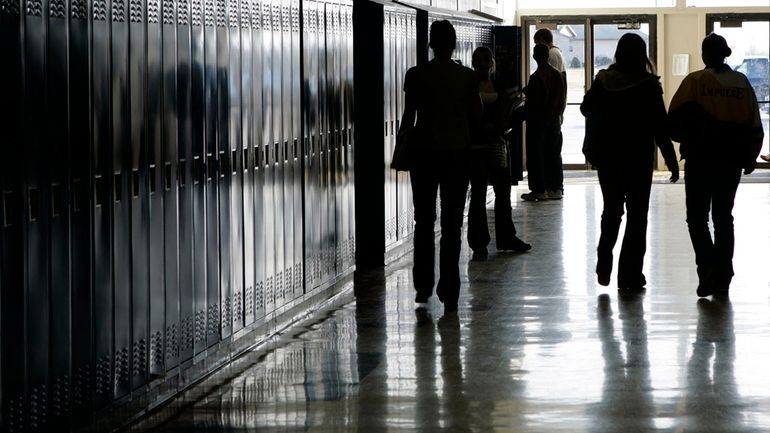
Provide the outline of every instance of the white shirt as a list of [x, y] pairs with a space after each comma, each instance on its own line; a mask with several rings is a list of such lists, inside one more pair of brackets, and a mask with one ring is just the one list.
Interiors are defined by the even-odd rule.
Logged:
[[566, 72], [564, 59], [560, 50], [556, 47], [551, 47], [549, 50], [549, 56], [548, 63], [558, 71], [561, 72]]

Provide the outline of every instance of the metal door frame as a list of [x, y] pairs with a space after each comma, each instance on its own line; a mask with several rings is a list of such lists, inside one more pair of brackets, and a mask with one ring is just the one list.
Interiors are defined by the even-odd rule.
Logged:
[[[593, 35], [594, 25], [636, 22], [643, 24], [649, 24], [650, 28], [648, 48], [651, 60], [657, 68], [657, 16], [653, 14], [621, 14], [617, 15], [555, 16], [526, 16], [522, 17], [522, 72], [522, 85], [526, 85], [528, 80], [531, 60], [530, 46], [529, 42], [532, 36], [529, 29], [531, 25], [544, 24], [544, 23], [561, 25], [568, 24], [585, 25], [585, 64], [584, 72], [585, 85], [584, 92], [587, 92], [591, 85], [594, 75], [593, 59], [594, 45]], [[583, 164], [563, 164], [563, 170], [591, 170], [591, 166], [585, 159]], [[575, 102], [567, 105], [580, 105]], [[526, 162], [526, 154], [522, 160]], [[526, 137], [523, 137], [524, 143], [526, 143]]]

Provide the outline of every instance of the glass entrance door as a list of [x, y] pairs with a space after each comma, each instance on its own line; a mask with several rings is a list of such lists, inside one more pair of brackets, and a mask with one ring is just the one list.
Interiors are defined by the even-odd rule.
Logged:
[[580, 111], [579, 107], [593, 78], [598, 71], [607, 67], [612, 63], [617, 42], [623, 34], [630, 32], [639, 34], [647, 43], [649, 56], [655, 63], [655, 51], [654, 16], [639, 15], [633, 16], [561, 17], [528, 17], [524, 19], [527, 41], [526, 63], [530, 74], [537, 68], [531, 56], [534, 45], [532, 37], [538, 28], [545, 27], [550, 28], [554, 36], [554, 43], [561, 51], [565, 61], [568, 85], [567, 94], [567, 102], [562, 129], [563, 140], [562, 157], [565, 169], [585, 169], [590, 167], [582, 153], [582, 148], [585, 131], [585, 120]]
[[[759, 105], [761, 118], [765, 135], [761, 154], [767, 155], [770, 132], [768, 129], [770, 121], [770, 68], [768, 64], [770, 56], [770, 14], [747, 14], [745, 15], [709, 15], [707, 20], [708, 24], [707, 33], [714, 32], [724, 37], [727, 41], [732, 50], [732, 55], [724, 60], [734, 69], [744, 74], [749, 80], [755, 92]], [[758, 162], [763, 162], [760, 158]]]

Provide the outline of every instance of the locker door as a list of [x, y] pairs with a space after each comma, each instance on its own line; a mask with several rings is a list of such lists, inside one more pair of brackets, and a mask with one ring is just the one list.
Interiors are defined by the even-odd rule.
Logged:
[[264, 302], [266, 315], [270, 313], [275, 309], [276, 246], [277, 232], [275, 225], [275, 218], [277, 203], [276, 184], [274, 162], [275, 147], [273, 138], [274, 124], [273, 118], [278, 114], [273, 110], [273, 90], [274, 86], [273, 77], [274, 58], [273, 53], [273, 32], [272, 5], [267, 1], [263, 1], [261, 10], [262, 26], [262, 121], [263, 133], [262, 142], [264, 167], [263, 176], [264, 182], [262, 206], [263, 214], [263, 222], [261, 229], [264, 234], [265, 256], [265, 281]]
[[204, 0], [205, 25], [204, 34], [205, 126], [205, 141], [204, 139], [206, 178], [206, 271], [207, 310], [206, 327], [206, 343], [209, 347], [220, 340], [220, 306], [219, 225], [219, 204], [218, 200], [219, 182], [217, 156], [218, 102], [217, 94], [218, 86], [216, 13], [215, 0]]
[[242, 252], [243, 280], [243, 324], [247, 326], [254, 322], [255, 251], [254, 238], [254, 181], [254, 117], [253, 100], [254, 90], [252, 40], [251, 0], [243, 0], [240, 5], [241, 29], [241, 69], [242, 85], [241, 90], [242, 114], [241, 144], [243, 165], [241, 170], [243, 186], [243, 248]]
[[[77, 318], [78, 326], [72, 327], [72, 409], [75, 428], [87, 425], [91, 419], [93, 387], [93, 325], [91, 263], [92, 252], [91, 233], [91, 214], [89, 194], [92, 189], [91, 180], [90, 123], [91, 113], [90, 98], [70, 97], [69, 102], [69, 162], [72, 180], [70, 188], [71, 212], [71, 280], [72, 294], [71, 317]], [[87, 4], [85, 0], [72, 0], [70, 4], [69, 63], [69, 95], [90, 95], [89, 66], [89, 45], [90, 37]], [[8, 103], [13, 104], [13, 93], [5, 92], [4, 97], [10, 98]], [[20, 371], [10, 367], [3, 362], [4, 371]], [[3, 298], [2, 305], [9, 305]], [[11, 40], [3, 35], [2, 40]], [[0, 68], [3, 72], [9, 68]]]
[[342, 196], [341, 192], [342, 184], [342, 176], [340, 152], [341, 142], [340, 138], [341, 118], [341, 100], [340, 41], [340, 4], [332, 4], [328, 6], [331, 10], [329, 21], [332, 27], [330, 43], [332, 55], [329, 59], [329, 67], [333, 77], [330, 81], [332, 100], [331, 110], [332, 120], [330, 134], [332, 142], [331, 154], [332, 180], [331, 189], [332, 187], [333, 207], [331, 213], [330, 233], [332, 233], [331, 251], [332, 261], [332, 279], [340, 274], [342, 265], [341, 260], [341, 241], [340, 236], [342, 232], [341, 215]]
[[333, 178], [333, 157], [332, 153], [333, 137], [333, 90], [331, 84], [334, 78], [332, 66], [333, 58], [332, 46], [333, 40], [331, 33], [333, 29], [331, 19], [332, 12], [330, 4], [325, 3], [323, 13], [324, 20], [323, 37], [322, 61], [320, 61], [322, 73], [323, 98], [321, 104], [323, 113], [322, 142], [322, 193], [321, 226], [322, 250], [322, 282], [326, 283], [333, 278], [334, 266], [334, 201]]
[[253, 83], [251, 88], [253, 108], [252, 107], [253, 125], [252, 135], [253, 143], [254, 211], [253, 219], [254, 245], [254, 278], [255, 282], [254, 293], [254, 319], [259, 319], [265, 315], [265, 287], [266, 271], [265, 267], [266, 243], [264, 231], [265, 184], [263, 126], [263, 67], [262, 56], [263, 46], [262, 13], [261, 4], [255, 1], [252, 5], [251, 13], [252, 25], [252, 73]]
[[394, 47], [393, 42], [395, 14], [391, 12], [387, 12], [384, 19], [383, 39], [384, 67], [383, 75], [384, 79], [383, 91], [384, 95], [384, 143], [385, 161], [388, 162], [384, 168], [385, 172], [385, 224], [386, 246], [394, 243], [397, 239], [396, 223], [397, 219], [396, 193], [397, 189], [396, 176], [389, 166], [392, 156], [395, 143], [395, 137], [391, 130], [391, 125], [397, 115], [393, 99], [395, 95], [394, 88], [398, 85], [394, 82], [395, 68], [393, 60]]
[[207, 234], [206, 217], [206, 179], [205, 166], [206, 158], [205, 135], [206, 106], [205, 79], [205, 54], [203, 16], [204, 0], [192, 0], [191, 33], [191, 100], [192, 112], [191, 129], [191, 146], [193, 154], [192, 169], [193, 209], [193, 272], [194, 354], [200, 353], [206, 346], [207, 274], [207, 257], [206, 238]]
[[[26, 354], [22, 353], [25, 346], [25, 335], [24, 331], [25, 311], [18, 306], [24, 305], [24, 282], [22, 269], [24, 269], [23, 238], [22, 163], [23, 159], [22, 114], [19, 110], [7, 110], [6, 115], [0, 117], [0, 139], [3, 143], [3, 156], [0, 160], [0, 202], [2, 222], [0, 229], [0, 301], [1, 362], [0, 381], [3, 399], [1, 424], [3, 431], [16, 432], [24, 431], [27, 408], [24, 392], [24, 375]], [[8, 61], [0, 70], [0, 84], [2, 88], [4, 103], [12, 107], [21, 107], [23, 99], [23, 57], [21, 23], [22, 19], [20, 1], [7, 2], [0, 10], [0, 55]]]
[[176, 0], [162, 0], [162, 48], [163, 52], [162, 63], [163, 76], [162, 87], [163, 127], [162, 142], [162, 184], [164, 227], [164, 249], [165, 321], [164, 342], [165, 364], [166, 371], [176, 367], [179, 361], [179, 327], [180, 317], [179, 302], [179, 234], [177, 165], [178, 151], [178, 129], [177, 69]]
[[343, 82], [344, 96], [343, 103], [344, 107], [343, 114], [343, 145], [344, 150], [343, 157], [346, 176], [345, 205], [345, 233], [346, 245], [343, 251], [344, 259], [343, 265], [345, 270], [355, 265], [355, 220], [354, 179], [353, 104], [353, 65], [354, 61], [353, 54], [353, 19], [352, 15], [353, 7], [349, 1], [343, 8], [343, 65]]
[[219, 220], [220, 248], [219, 252], [220, 262], [220, 317], [221, 338], [226, 338], [230, 336], [232, 331], [232, 280], [231, 255], [232, 251], [231, 224], [231, 198], [230, 194], [231, 184], [229, 125], [230, 113], [229, 90], [229, 79], [232, 71], [229, 71], [229, 42], [227, 14], [227, 5], [225, 0], [216, 0], [216, 25], [217, 69], [217, 95], [218, 107], [217, 144], [219, 168], [218, 172], [219, 186]]
[[159, 375], [165, 373], [165, 354], [164, 347], [165, 313], [164, 262], [164, 227], [162, 171], [163, 161], [163, 99], [161, 94], [163, 78], [161, 21], [159, 0], [147, 0], [147, 76], [146, 89], [147, 119], [147, 173], [149, 196], [149, 250], [150, 308], [150, 374]]
[[292, 122], [291, 126], [292, 132], [290, 146], [292, 171], [293, 175], [292, 181], [293, 193], [293, 214], [291, 231], [293, 235], [292, 256], [293, 269], [289, 271], [291, 275], [291, 298], [295, 299], [303, 294], [303, 259], [302, 188], [302, 159], [301, 155], [302, 135], [301, 118], [302, 114], [301, 103], [301, 70], [300, 17], [299, 0], [291, 0], [291, 71], [291, 105], [292, 111], [291, 116]]
[[194, 321], [194, 219], [194, 195], [195, 185], [193, 172], [194, 166], [193, 139], [193, 118], [192, 57], [190, 15], [190, 0], [179, 0], [177, 12], [177, 81], [178, 115], [178, 151], [177, 168], [178, 180], [179, 256], [179, 362], [188, 361], [193, 355]]
[[127, 172], [130, 194], [126, 199], [130, 201], [131, 215], [130, 219], [132, 287], [131, 307], [132, 315], [132, 328], [131, 384], [134, 389], [145, 384], [148, 380], [149, 312], [149, 245], [148, 241], [149, 215], [149, 194], [147, 178], [147, 147], [145, 115], [146, 109], [145, 87], [147, 82], [147, 58], [144, 53], [147, 41], [146, 33], [144, 1], [134, 0], [129, 3], [130, 12], [129, 43], [130, 133], [130, 172]]
[[105, 0], [95, 0], [93, 4], [92, 43], [92, 58], [91, 65], [93, 113], [92, 121], [93, 189], [93, 230], [94, 259], [93, 266], [94, 308], [95, 380], [94, 394], [96, 410], [106, 407], [112, 400], [113, 340], [113, 318], [111, 216], [113, 194], [112, 150], [110, 108], [110, 86], [111, 82], [110, 63], [110, 20], [108, 6]]
[[303, 42], [302, 51], [303, 67], [302, 84], [303, 88], [302, 99], [303, 152], [304, 176], [303, 183], [305, 211], [303, 216], [305, 253], [303, 258], [306, 292], [315, 287], [315, 259], [317, 248], [316, 244], [315, 207], [317, 203], [314, 181], [317, 177], [315, 155], [317, 112], [317, 3], [304, 0], [302, 4], [302, 20]]
[[113, 354], [114, 366], [112, 386], [115, 400], [125, 395], [130, 391], [131, 328], [130, 318], [131, 310], [131, 281], [130, 222], [131, 206], [130, 193], [128, 188], [131, 170], [130, 125], [128, 77], [128, 29], [126, 3], [121, 0], [112, 0], [111, 9], [111, 29], [112, 33], [111, 48], [112, 61], [111, 76], [111, 88], [112, 156], [112, 231], [113, 263], [114, 329]]
[[68, 423], [70, 414], [70, 352], [71, 344], [69, 307], [71, 300], [69, 254], [70, 238], [69, 201], [67, 193], [69, 182], [67, 159], [68, 153], [67, 133], [68, 129], [68, 104], [67, 43], [66, 6], [63, 0], [55, 0], [50, 3], [49, 16], [47, 69], [47, 116], [49, 123], [47, 142], [47, 150], [52, 162], [50, 169], [50, 219], [50, 254], [51, 288], [51, 370], [50, 374], [51, 396], [50, 425]]
[[[409, 42], [408, 41], [408, 26], [407, 15], [403, 14], [399, 14], [399, 30], [397, 33], [398, 47], [397, 54], [397, 65], [395, 69], [394, 76], [397, 84], [394, 89], [396, 97], [396, 125], [395, 129], [397, 132], [400, 125], [400, 115], [403, 113], [405, 104], [403, 88], [405, 73], [409, 66], [408, 59]], [[410, 196], [411, 186], [409, 182], [408, 173], [403, 173], [397, 172], [398, 198], [397, 208], [398, 222], [398, 239], [405, 239], [408, 235], [407, 227], [411, 226], [407, 211], [411, 204], [411, 198]]]
[[293, 167], [291, 163], [291, 156], [290, 145], [292, 138], [292, 122], [291, 77], [293, 73], [291, 61], [291, 18], [290, 14], [291, 0], [281, 0], [277, 13], [281, 23], [279, 34], [280, 43], [276, 48], [281, 54], [280, 70], [281, 78], [281, 134], [279, 142], [281, 158], [279, 162], [281, 169], [281, 181], [283, 189], [282, 212], [279, 218], [283, 225], [282, 266], [278, 269], [279, 275], [278, 298], [277, 308], [291, 299], [291, 290], [293, 262], [293, 217]]
[[229, 172], [230, 182], [230, 213], [231, 293], [230, 304], [232, 309], [231, 316], [233, 333], [242, 329], [244, 320], [243, 301], [244, 278], [243, 271], [243, 162], [241, 106], [242, 102], [241, 89], [241, 80], [240, 19], [239, 0], [228, 0], [229, 42], [229, 136], [230, 168]]
[[284, 119], [282, 94], [283, 86], [283, 70], [282, 66], [283, 58], [283, 39], [280, 4], [271, 4], [272, 36], [272, 45], [271, 49], [272, 61], [272, 105], [270, 109], [272, 119], [271, 136], [271, 147], [273, 151], [273, 162], [272, 166], [274, 183], [273, 189], [274, 193], [274, 201], [273, 216], [275, 235], [275, 286], [274, 291], [275, 307], [279, 307], [284, 304], [283, 287], [283, 272], [285, 261], [284, 250], [285, 240], [284, 221], [286, 217], [284, 210], [285, 197], [284, 190], [284, 157], [282, 136], [283, 132], [283, 117]]

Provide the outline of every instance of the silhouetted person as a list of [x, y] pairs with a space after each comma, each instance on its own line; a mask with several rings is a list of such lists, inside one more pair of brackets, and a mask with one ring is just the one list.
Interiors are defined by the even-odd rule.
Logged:
[[456, 33], [450, 22], [443, 20], [432, 23], [430, 30], [430, 45], [435, 57], [426, 64], [410, 68], [405, 75], [404, 89], [406, 96], [402, 128], [416, 127], [415, 161], [411, 170], [415, 221], [413, 277], [416, 291], [416, 302], [425, 303], [432, 294], [434, 283], [434, 228], [436, 217], [436, 197], [440, 187], [441, 209], [440, 276], [436, 292], [446, 311], [456, 310], [459, 296], [460, 280], [458, 263], [461, 246], [461, 234], [463, 214], [469, 179], [470, 130], [472, 122], [478, 122], [481, 116], [481, 106], [477, 83], [473, 71], [454, 62], [451, 57], [456, 45]]
[[[727, 292], [733, 275], [734, 232], [732, 211], [742, 168], [747, 175], [754, 170], [764, 136], [755, 92], [746, 76], [731, 69], [724, 61], [732, 52], [723, 37], [712, 33], [702, 41], [702, 58], [707, 68], [688, 74], [672, 99], [669, 115], [673, 139], [681, 143], [680, 151], [685, 164], [687, 223], [695, 254], [699, 283], [696, 292], [701, 298], [719, 292]], [[709, 212], [713, 221], [714, 239], [709, 230]]]
[[[563, 122], [563, 114], [567, 101], [567, 80], [565, 62], [560, 49], [554, 45], [552, 32], [546, 28], [541, 28], [534, 33], [533, 38], [534, 43], [548, 46], [548, 63], [561, 74], [564, 92], [561, 100], [562, 108], [558, 121], [558, 126], [549, 137], [549, 140], [543, 150], [543, 165], [545, 186], [546, 190], [544, 194], [546, 199], [561, 199], [563, 195], [563, 169], [561, 153], [563, 144], [563, 136], [561, 130], [561, 126]], [[524, 200], [542, 200], [538, 196], [524, 196]]]
[[[529, 193], [522, 194], [522, 199], [529, 201], [539, 201], [551, 198], [558, 199], [562, 198], [563, 176], [561, 161], [561, 121], [565, 106], [566, 89], [562, 74], [548, 63], [549, 49], [547, 45], [539, 44], [533, 48], [533, 57], [538, 65], [536, 71], [532, 74], [524, 91], [526, 98], [526, 149]], [[546, 194], [557, 190], [558, 194]]]
[[483, 104], [483, 117], [480, 127], [473, 129], [472, 142], [470, 183], [471, 187], [468, 221], [468, 241], [475, 259], [486, 257], [490, 236], [487, 223], [486, 200], [488, 180], [491, 180], [495, 195], [495, 221], [496, 249], [501, 250], [511, 250], [521, 252], [531, 249], [531, 245], [524, 242], [516, 236], [516, 229], [512, 219], [511, 200], [511, 177], [508, 165], [507, 146], [502, 134], [510, 127], [506, 112], [509, 97], [506, 92], [498, 89], [490, 77], [494, 64], [492, 51], [486, 47], [479, 47], [473, 53], [472, 60], [478, 83], [478, 91]]
[[613, 249], [617, 240], [625, 204], [628, 215], [618, 265], [618, 289], [641, 290], [647, 283], [642, 271], [646, 246], [647, 219], [656, 145], [660, 148], [671, 174], [670, 182], [676, 182], [680, 176], [675, 152], [666, 128], [666, 113], [661, 85], [647, 54], [646, 44], [640, 36], [628, 33], [620, 37], [615, 54], [615, 62], [607, 69], [599, 72], [581, 104], [581, 111], [588, 119], [590, 128], [587, 132], [585, 151], [589, 161], [597, 168], [604, 204], [601, 220], [601, 232], [597, 253], [596, 273], [599, 285], [609, 285], [613, 261]]

